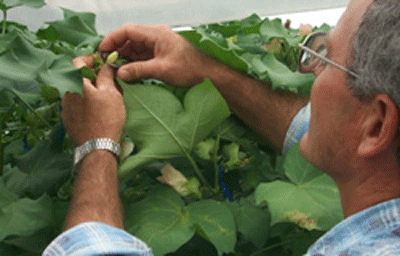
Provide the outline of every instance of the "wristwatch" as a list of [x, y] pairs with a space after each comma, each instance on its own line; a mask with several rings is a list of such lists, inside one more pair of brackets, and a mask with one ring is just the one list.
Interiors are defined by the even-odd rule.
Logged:
[[103, 150], [101, 149], [107, 150], [111, 152], [118, 158], [120, 154], [121, 150], [120, 148], [120, 144], [108, 138], [99, 138], [97, 139], [93, 139], [86, 142], [80, 146], [75, 148], [74, 155], [74, 165], [76, 165], [87, 155], [92, 152], [96, 150]]

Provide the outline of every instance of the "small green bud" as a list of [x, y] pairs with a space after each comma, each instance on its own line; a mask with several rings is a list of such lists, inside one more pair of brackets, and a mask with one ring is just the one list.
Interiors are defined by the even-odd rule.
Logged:
[[113, 64], [114, 63], [118, 60], [119, 55], [117, 51], [112, 52], [110, 55], [108, 55], [106, 62], [109, 63]]

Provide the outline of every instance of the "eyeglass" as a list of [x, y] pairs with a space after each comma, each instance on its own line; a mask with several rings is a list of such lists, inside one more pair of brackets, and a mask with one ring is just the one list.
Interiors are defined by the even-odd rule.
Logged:
[[358, 78], [358, 75], [352, 71], [326, 58], [327, 52], [327, 47], [326, 43], [327, 39], [327, 34], [324, 32], [313, 32], [307, 36], [303, 43], [298, 45], [301, 48], [299, 56], [298, 67], [299, 72], [304, 73], [308, 73], [312, 72], [319, 67], [327, 63], [332, 65], [341, 70], [351, 75], [356, 78]]

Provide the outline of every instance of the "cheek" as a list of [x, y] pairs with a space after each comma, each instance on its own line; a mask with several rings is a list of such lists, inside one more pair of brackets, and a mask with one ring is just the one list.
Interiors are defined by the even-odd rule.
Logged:
[[[327, 130], [331, 124], [333, 111], [335, 113], [335, 106], [332, 100], [334, 97], [333, 92], [330, 87], [330, 85], [322, 84], [326, 81], [317, 78], [316, 82], [313, 87], [311, 93], [311, 113], [310, 128], [313, 133], [319, 133], [324, 132], [320, 129]], [[311, 135], [315, 136], [316, 134]]]

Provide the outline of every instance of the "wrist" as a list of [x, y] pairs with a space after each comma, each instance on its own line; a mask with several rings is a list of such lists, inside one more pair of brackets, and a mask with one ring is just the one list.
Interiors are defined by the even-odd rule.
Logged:
[[119, 159], [116, 156], [116, 155], [111, 152], [107, 150], [98, 149], [100, 150], [93, 151], [85, 156], [75, 167], [75, 170], [80, 172], [84, 169], [93, 171], [97, 175], [102, 172], [99, 170], [102, 169], [107, 166], [108, 167], [103, 169], [109, 169], [110, 165], [114, 166], [114, 164], [117, 168]]

